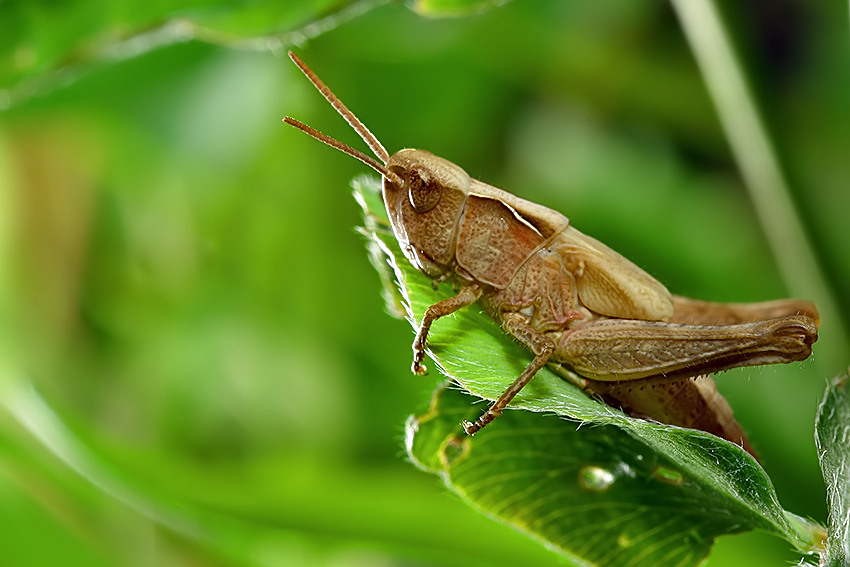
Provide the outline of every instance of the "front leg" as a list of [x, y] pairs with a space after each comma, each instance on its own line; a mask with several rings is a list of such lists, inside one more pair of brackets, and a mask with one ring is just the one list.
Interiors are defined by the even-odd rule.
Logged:
[[413, 358], [412, 371], [418, 375], [424, 375], [428, 369], [422, 364], [424, 357], [428, 333], [433, 322], [437, 319], [455, 312], [476, 302], [482, 296], [482, 290], [478, 284], [472, 283], [461, 288], [458, 294], [432, 305], [426, 310], [413, 342]]
[[697, 325], [617, 319], [605, 319], [585, 323], [563, 333], [553, 358], [569, 365], [579, 374], [592, 380], [617, 381], [656, 378], [663, 380], [681, 379], [742, 366], [792, 362], [806, 359], [811, 353], [811, 346], [817, 339], [817, 322], [808, 315], [791, 315], [770, 319], [730, 325]]

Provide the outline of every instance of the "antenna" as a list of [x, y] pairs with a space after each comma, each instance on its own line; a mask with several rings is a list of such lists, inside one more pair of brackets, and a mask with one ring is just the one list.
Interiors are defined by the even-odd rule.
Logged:
[[283, 121], [290, 125], [299, 129], [314, 138], [324, 143], [341, 151], [346, 154], [359, 160], [379, 173], [393, 183], [399, 187], [403, 187], [403, 181], [398, 175], [388, 169], [384, 164], [369, 156], [299, 121], [286, 116]]
[[[385, 164], [389, 158], [389, 154], [378, 140], [368, 129], [336, 96], [318, 77], [294, 52], [290, 51], [288, 53], [291, 59], [326, 99], [349, 124], [370, 148], [378, 159]], [[316, 138], [328, 143], [324, 138]], [[328, 144], [341, 149], [333, 144]]]

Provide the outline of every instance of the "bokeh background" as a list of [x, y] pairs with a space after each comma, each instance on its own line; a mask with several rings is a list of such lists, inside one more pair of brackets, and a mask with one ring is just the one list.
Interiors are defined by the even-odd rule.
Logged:
[[[395, 566], [562, 564], [539, 545], [473, 511], [405, 459], [402, 444], [404, 418], [424, 408], [440, 377], [409, 374], [411, 327], [385, 314], [377, 276], [367, 259], [348, 182], [365, 167], [285, 126], [279, 119], [288, 114], [360, 148], [362, 144], [284, 56], [294, 48], [391, 150], [419, 146], [460, 164], [473, 176], [566, 213], [575, 226], [626, 255], [680, 294], [714, 300], [755, 301], [808, 293], [782, 280], [674, 8], [662, 1], [521, 0], [461, 19], [425, 19], [401, 3], [309, 1], [278, 5], [163, 1], [146, 5], [104, 0], [96, 2], [3, 2], [0, 8], [0, 542], [3, 565], [168, 566], [268, 565]], [[760, 454], [785, 509], [824, 522], [827, 508], [813, 440], [814, 413], [826, 382], [849, 364], [842, 326], [848, 319], [850, 167], [847, 6], [832, 2], [718, 2], [824, 276], [812, 274], [834, 297], [812, 360], [800, 364], [725, 372], [716, 379]], [[720, 539], [709, 565], [772, 565], [797, 561], [785, 541], [756, 533]]]

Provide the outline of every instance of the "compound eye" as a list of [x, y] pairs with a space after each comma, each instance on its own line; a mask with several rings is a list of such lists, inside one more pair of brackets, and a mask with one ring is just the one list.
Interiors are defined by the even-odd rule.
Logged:
[[408, 172], [407, 181], [410, 202], [416, 212], [421, 213], [425, 212], [435, 207], [441, 198], [442, 189], [439, 184], [425, 168], [415, 167]]

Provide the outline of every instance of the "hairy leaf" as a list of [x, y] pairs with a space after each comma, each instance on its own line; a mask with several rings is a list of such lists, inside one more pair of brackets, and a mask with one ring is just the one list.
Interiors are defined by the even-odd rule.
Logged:
[[828, 506], [828, 528], [829, 536], [826, 546], [826, 552], [823, 564], [831, 567], [847, 565], [850, 560], [850, 500], [850, 444], [850, 395], [847, 388], [848, 374], [843, 374], [830, 384], [819, 407], [816, 423], [816, 440], [821, 467], [826, 485]]

